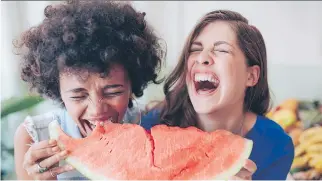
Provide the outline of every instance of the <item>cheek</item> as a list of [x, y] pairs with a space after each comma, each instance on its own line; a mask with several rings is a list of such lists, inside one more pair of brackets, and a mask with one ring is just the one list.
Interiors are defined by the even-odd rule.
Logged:
[[186, 81], [189, 82], [191, 81], [191, 73], [193, 65], [193, 61], [192, 58], [188, 58], [190, 59], [187, 59], [186, 67], [187, 65], [186, 69], [187, 67]]
[[226, 62], [218, 69], [220, 71], [221, 83], [225, 89], [227, 89], [237, 91], [240, 89], [241, 90], [246, 87], [247, 79], [247, 73], [244, 69], [243, 65], [239, 64], [235, 62], [230, 63]]
[[125, 96], [121, 96], [108, 101], [107, 103], [109, 106], [111, 110], [115, 111], [116, 114], [117, 112], [118, 117], [118, 121], [121, 121], [123, 118], [127, 110], [129, 102], [130, 96], [124, 95]]
[[112, 107], [114, 108], [112, 109], [119, 111], [117, 112], [122, 112], [127, 109], [130, 97], [128, 96], [122, 96], [118, 97], [114, 99], [109, 101], [108, 104]]
[[64, 102], [65, 106], [66, 109], [69, 114], [72, 118], [73, 120], [77, 120], [82, 116], [85, 111], [86, 107], [84, 104], [80, 103], [78, 103], [74, 101], [65, 100]]

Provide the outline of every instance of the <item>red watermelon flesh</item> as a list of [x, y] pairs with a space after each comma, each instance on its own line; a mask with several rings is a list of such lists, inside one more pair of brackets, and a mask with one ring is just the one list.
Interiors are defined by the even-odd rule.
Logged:
[[68, 136], [63, 132], [57, 122], [53, 122], [49, 128], [51, 138], [58, 140], [59, 146], [69, 151], [69, 155], [65, 160], [79, 171], [90, 179], [111, 180], [172, 180], [227, 179], [236, 174], [242, 167], [249, 156], [252, 148], [252, 141], [226, 131], [222, 130], [215, 131], [211, 133], [204, 132], [194, 127], [185, 128], [173, 127], [169, 127], [165, 125], [158, 125], [153, 127], [149, 134], [145, 129], [138, 125], [132, 124], [107, 123], [103, 126], [97, 125], [93, 132], [89, 137], [81, 139], [75, 139]]

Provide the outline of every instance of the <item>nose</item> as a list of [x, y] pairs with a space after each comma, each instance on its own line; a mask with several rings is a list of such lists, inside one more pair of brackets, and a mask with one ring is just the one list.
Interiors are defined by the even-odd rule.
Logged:
[[208, 51], [202, 51], [197, 58], [197, 63], [202, 65], [209, 66], [213, 64], [214, 64], [214, 62], [213, 58], [209, 55]]
[[88, 108], [87, 108], [90, 114], [90, 117], [98, 117], [105, 114], [107, 111], [108, 113], [109, 105], [102, 99], [96, 98], [94, 99], [89, 99], [89, 101]]

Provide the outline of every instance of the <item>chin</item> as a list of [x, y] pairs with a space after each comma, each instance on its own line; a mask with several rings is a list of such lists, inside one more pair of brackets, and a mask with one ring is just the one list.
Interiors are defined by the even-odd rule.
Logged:
[[196, 113], [199, 114], [204, 114], [204, 115], [213, 113], [214, 112], [217, 110], [216, 105], [212, 104], [211, 105], [206, 103], [200, 104], [202, 103], [195, 103], [195, 104], [192, 102], [193, 107]]

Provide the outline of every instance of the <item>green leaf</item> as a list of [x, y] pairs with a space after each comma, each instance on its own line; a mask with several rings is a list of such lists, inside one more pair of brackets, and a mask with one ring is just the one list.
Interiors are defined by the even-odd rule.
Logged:
[[1, 118], [3, 118], [8, 115], [17, 112], [22, 111], [26, 109], [28, 109], [44, 101], [45, 100], [41, 97], [37, 96], [27, 96], [25, 97], [16, 97], [5, 100], [1, 102]]

